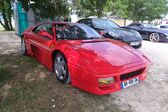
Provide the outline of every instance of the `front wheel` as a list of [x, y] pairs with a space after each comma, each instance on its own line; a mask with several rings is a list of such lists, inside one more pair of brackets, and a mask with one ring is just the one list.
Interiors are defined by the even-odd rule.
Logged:
[[64, 84], [69, 84], [70, 82], [70, 77], [67, 64], [66, 59], [63, 54], [59, 53], [57, 53], [54, 60], [54, 70], [56, 77], [58, 81]]
[[158, 42], [160, 38], [159, 34], [157, 33], [151, 33], [149, 37], [149, 40], [153, 42]]

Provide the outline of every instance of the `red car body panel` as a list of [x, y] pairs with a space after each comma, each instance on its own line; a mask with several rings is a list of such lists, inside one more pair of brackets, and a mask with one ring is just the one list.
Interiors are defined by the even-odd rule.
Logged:
[[[79, 88], [92, 93], [100, 95], [111, 93], [116, 91], [122, 89], [121, 82], [131, 79], [138, 76], [140, 80], [144, 80], [147, 76], [146, 71], [147, 71], [147, 67], [150, 62], [143, 54], [129, 46], [121, 42], [114, 40], [109, 39], [77, 40], [57, 40], [55, 30], [56, 32], [56, 24], [69, 24], [67, 23], [52, 23], [53, 27], [53, 39], [50, 39], [42, 37], [32, 31], [36, 26], [30, 28], [23, 33], [23, 36], [25, 40], [27, 50], [27, 54], [35, 58], [42, 64], [47, 67], [51, 71], [53, 71], [53, 65], [54, 55], [57, 51], [63, 53], [66, 58], [69, 72], [70, 74], [72, 85]], [[108, 77], [114, 77], [115, 82], [111, 84], [107, 85], [101, 85], [97, 82], [99, 78], [105, 78]], [[135, 76], [123, 80], [119, 77], [123, 74], [129, 73], [140, 70], [142, 72]]]

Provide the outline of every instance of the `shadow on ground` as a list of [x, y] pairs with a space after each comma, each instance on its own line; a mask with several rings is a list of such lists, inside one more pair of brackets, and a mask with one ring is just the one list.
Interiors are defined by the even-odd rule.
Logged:
[[60, 112], [103, 112], [101, 111], [110, 112], [120, 112], [119, 107], [112, 102], [114, 98], [110, 95], [100, 96], [93, 95], [84, 91], [82, 91], [76, 88], [74, 88], [70, 85], [63, 85], [58, 82], [57, 81], [53, 73], [48, 71], [46, 68], [41, 65], [35, 60], [27, 56], [23, 56], [16, 54], [3, 54], [5, 55], [0, 55], [0, 65], [2, 65], [0, 68], [0, 111], [5, 112], [9, 111], [12, 112], [16, 111], [17, 112], [31, 111], [36, 112], [53, 112], [51, 111]]

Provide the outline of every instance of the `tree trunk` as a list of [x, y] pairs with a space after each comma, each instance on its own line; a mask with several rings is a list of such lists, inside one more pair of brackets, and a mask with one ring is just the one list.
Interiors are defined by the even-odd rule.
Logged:
[[13, 30], [12, 23], [12, 18], [11, 20], [12, 16], [11, 5], [11, 0], [8, 0], [9, 6], [8, 11], [7, 9], [8, 15], [7, 13], [8, 19], [8, 24], [10, 28], [10, 30]]
[[5, 12], [4, 8], [2, 11], [2, 16], [4, 21], [4, 25], [5, 27], [4, 26], [5, 30], [10, 30], [10, 27], [9, 27], [7, 18]]
[[4, 23], [0, 22], [0, 23], [4, 28], [6, 30], [13, 30], [11, 22], [11, 15], [12, 17], [11, 13], [12, 15], [11, 10], [11, 1], [10, 0], [6, 0], [7, 4], [8, 2], [9, 7], [7, 10], [3, 1], [1, 3], [2, 16]]
[[127, 19], [125, 17], [124, 19], [124, 26], [126, 26], [126, 23]]
[[0, 21], [0, 25], [1, 24], [3, 28], [5, 28], [4, 24]]
[[98, 9], [97, 12], [97, 14], [96, 14], [98, 18], [101, 18], [102, 16], [102, 10]]

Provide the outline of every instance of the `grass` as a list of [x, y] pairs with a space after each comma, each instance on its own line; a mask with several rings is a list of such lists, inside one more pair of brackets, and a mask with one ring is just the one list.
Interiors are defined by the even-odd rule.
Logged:
[[9, 74], [8, 70], [4, 69], [5, 68], [0, 68], [0, 84], [5, 83], [5, 82], [10, 80], [11, 78], [12, 80], [12, 76]]
[[27, 56], [23, 56], [15, 54], [11, 54], [9, 55], [0, 55], [0, 65], [2, 65], [0, 70], [0, 82], [1, 80], [0, 89], [0, 112], [71, 112], [69, 111], [76, 112], [81, 112], [85, 111], [98, 112], [102, 111], [111, 112], [122, 112], [113, 102], [112, 104], [113, 97], [109, 95], [101, 96], [97, 96], [80, 90], [72, 87], [73, 86], [60, 84], [55, 78], [54, 74], [41, 65], [35, 60]]

